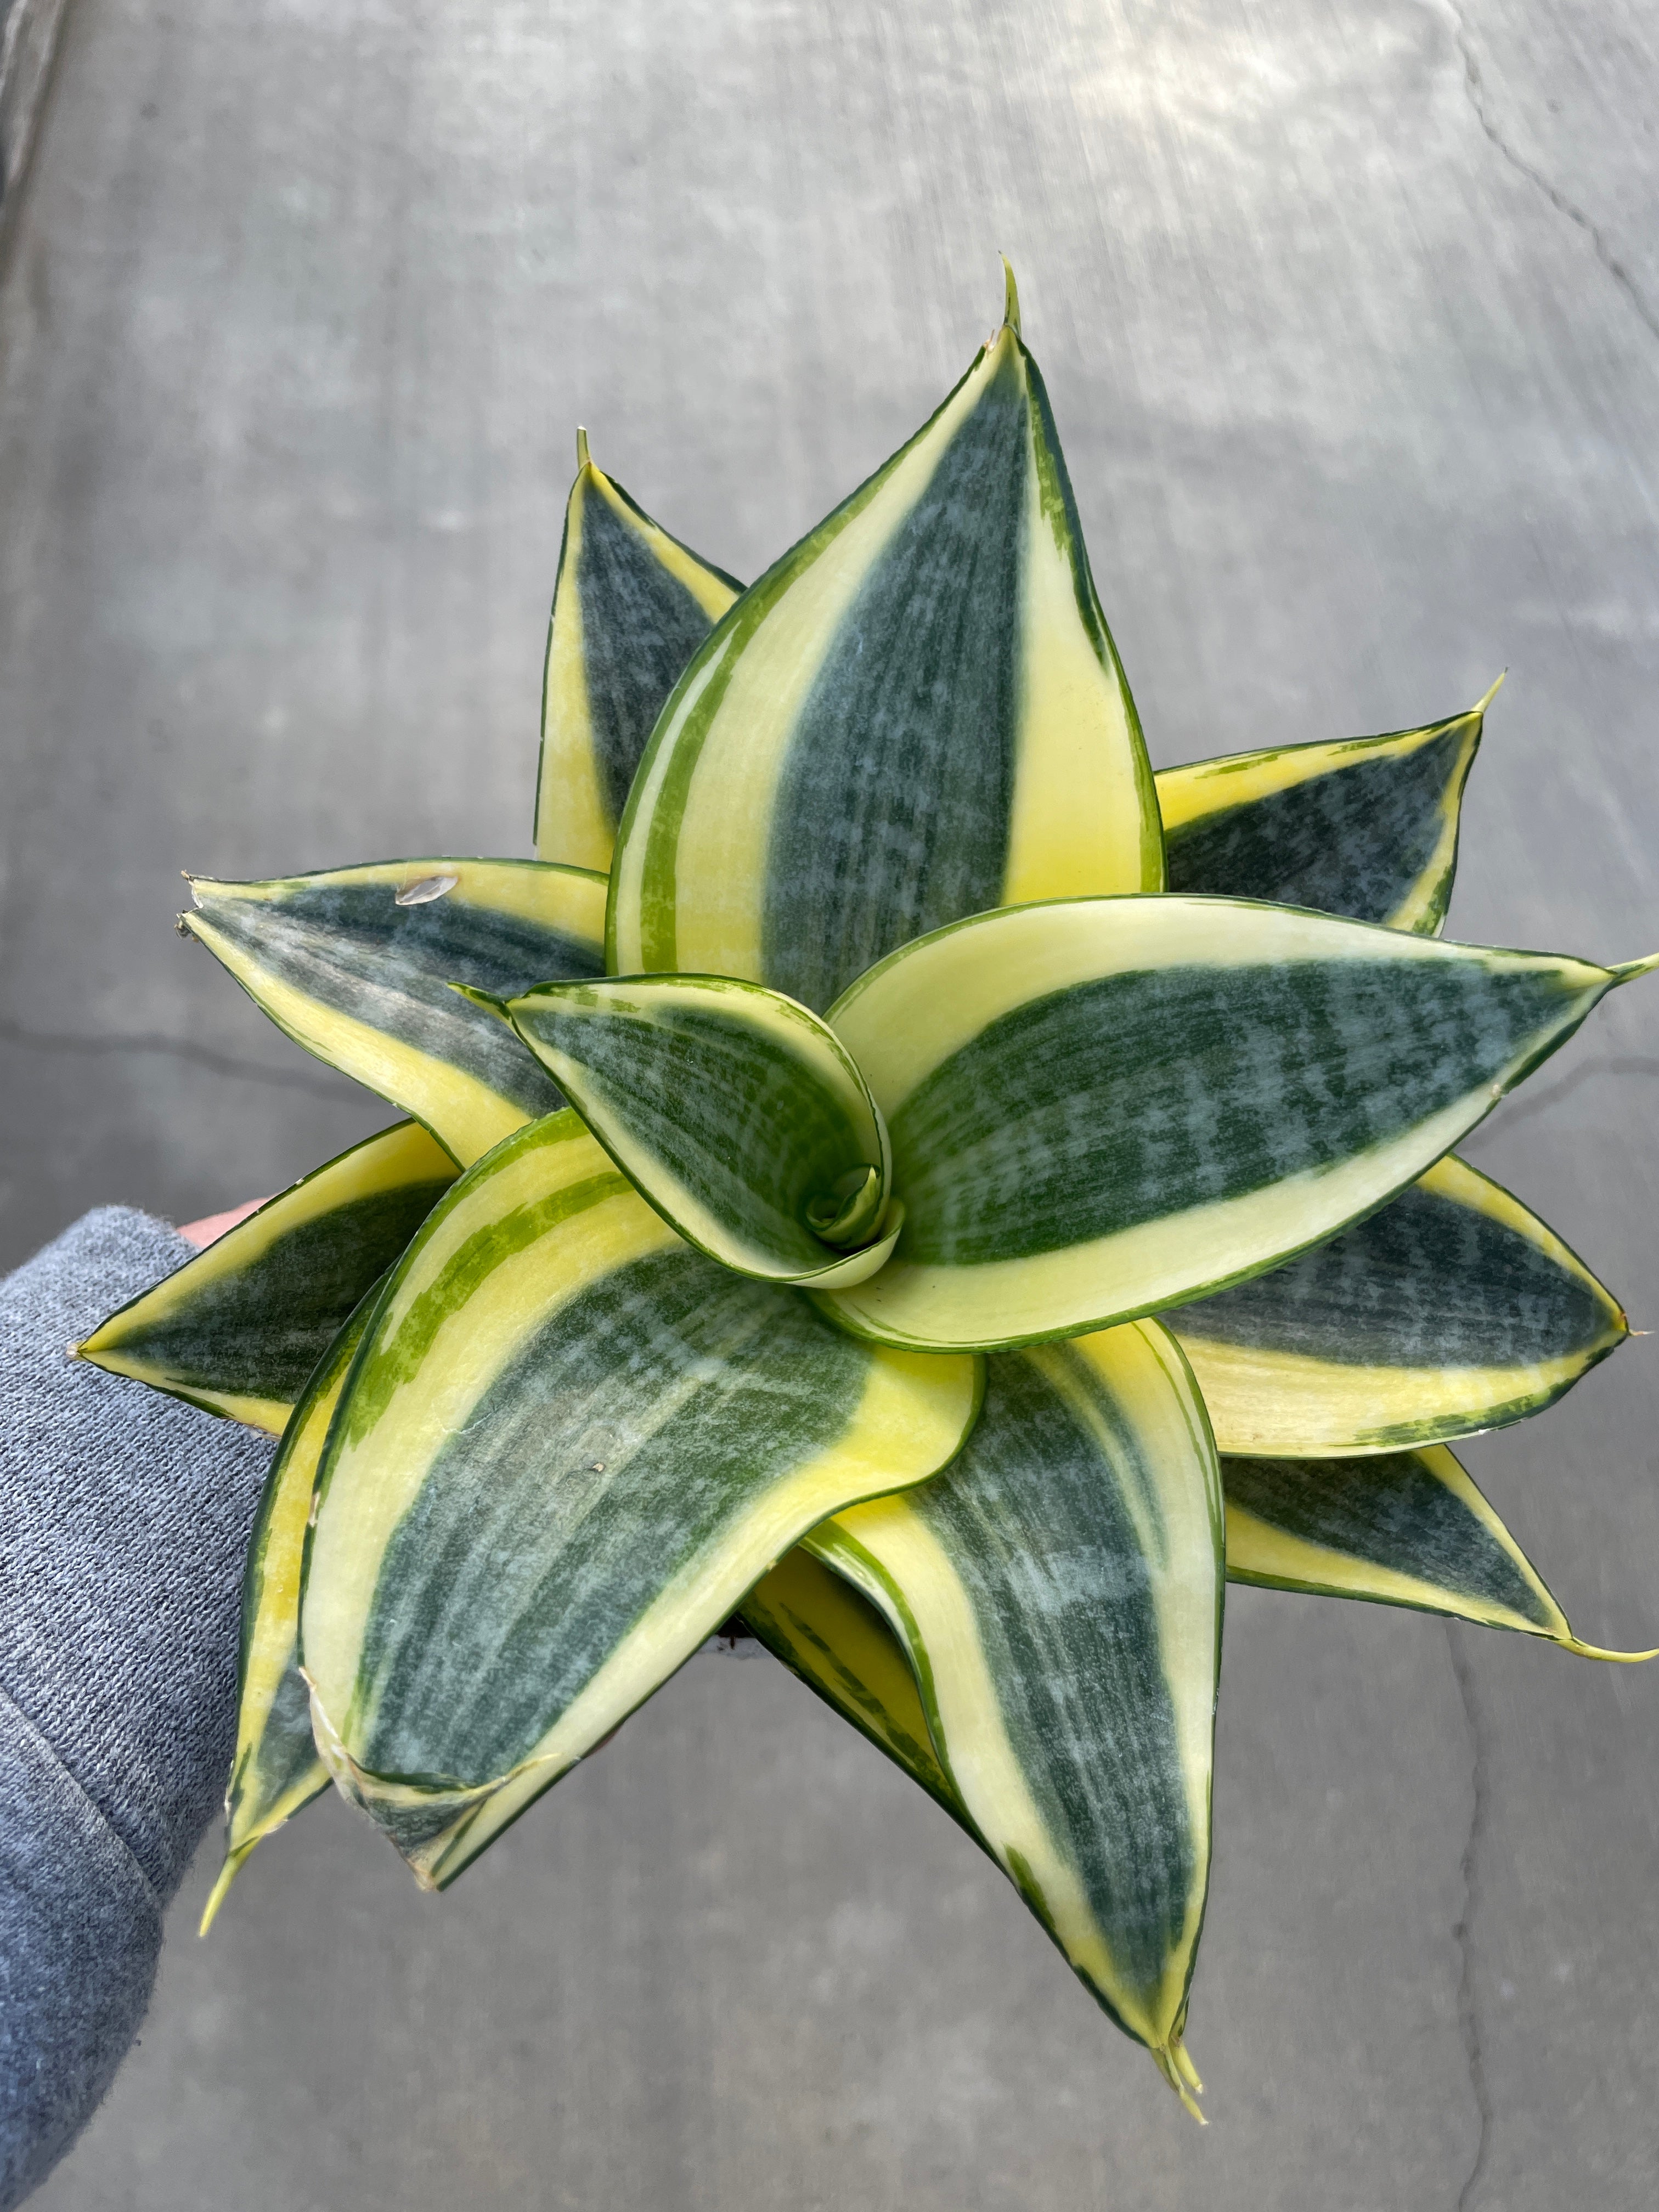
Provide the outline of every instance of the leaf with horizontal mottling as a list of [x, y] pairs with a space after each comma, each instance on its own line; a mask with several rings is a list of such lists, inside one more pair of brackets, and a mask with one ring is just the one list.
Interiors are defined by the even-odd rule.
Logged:
[[569, 495], [546, 650], [541, 751], [536, 806], [536, 846], [540, 859], [603, 872], [609, 870], [616, 832], [635, 770], [662, 706], [693, 653], [743, 587], [693, 553], [641, 510], [618, 483], [592, 463], [584, 431], [578, 435], [578, 471]]
[[568, 1110], [510, 1137], [460, 1180], [430, 1218], [391, 1280], [348, 1381], [324, 1456], [301, 1605], [301, 1646], [318, 1743], [339, 1786], [384, 1827], [426, 1884], [445, 1886], [507, 1825], [668, 1677], [805, 1529], [848, 1503], [929, 1475], [954, 1455], [978, 1408], [980, 1363], [886, 1352], [831, 1329], [799, 1292], [729, 1273], [677, 1237]]
[[181, 927], [209, 946], [264, 1012], [299, 1044], [421, 1120], [463, 1167], [471, 1164], [510, 1132], [562, 1104], [552, 1081], [508, 1029], [450, 985], [507, 998], [541, 981], [601, 974], [605, 878], [583, 870], [532, 862], [446, 858], [386, 862], [273, 881], [235, 884], [191, 878], [194, 910], [180, 917]]

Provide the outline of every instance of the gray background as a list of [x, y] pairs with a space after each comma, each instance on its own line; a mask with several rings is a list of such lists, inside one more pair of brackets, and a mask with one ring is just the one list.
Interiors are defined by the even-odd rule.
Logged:
[[[1509, 665], [1469, 799], [1456, 933], [1623, 958], [1656, 946], [1659, 360], [1658, 21], [1631, 0], [73, 0], [0, 291], [0, 1262], [103, 1198], [186, 1215], [270, 1189], [388, 1117], [269, 1030], [207, 956], [169, 934], [180, 867], [251, 876], [396, 854], [527, 850], [540, 653], [576, 420], [636, 497], [715, 561], [751, 574], [908, 434], [994, 320], [1006, 247], [1060, 419], [1099, 579], [1158, 760], [1401, 726], [1462, 708]], [[1649, 2206], [1659, 2185], [1659, 1679], [1390, 1611], [1243, 1592], [1229, 1600], [1212, 1898], [1191, 2018], [1212, 2126], [1196, 2130], [950, 1823], [770, 1662], [698, 1661], [441, 1903], [419, 1897], [383, 1845], [330, 1802], [260, 1851], [205, 1946], [190, 1933], [216, 1854], [206, 1850], [177, 1909], [154, 2015], [107, 2107], [39, 2202], [46, 2212], [210, 2207], [964, 2208]], [[1634, 1343], [1553, 1413], [1467, 1454], [1587, 1637], [1659, 1642], [1658, 1342]], [[1624, 993], [1468, 1149], [1544, 1211], [1650, 1324], [1659, 1325], [1659, 985]]]

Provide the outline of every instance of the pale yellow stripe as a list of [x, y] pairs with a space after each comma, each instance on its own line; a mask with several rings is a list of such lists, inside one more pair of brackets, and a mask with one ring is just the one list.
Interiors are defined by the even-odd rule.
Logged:
[[613, 832], [601, 795], [592, 744], [591, 713], [583, 654], [584, 632], [577, 573], [581, 543], [582, 510], [599, 473], [589, 462], [579, 469], [567, 505], [564, 545], [550, 625], [544, 673], [544, 718], [536, 830], [536, 849], [542, 860], [564, 862], [599, 870], [608, 869]]
[[1413, 1435], [1477, 1433], [1504, 1407], [1556, 1395], [1583, 1370], [1588, 1353], [1512, 1368], [1405, 1368], [1383, 1364], [1354, 1365], [1206, 1339], [1182, 1320], [1170, 1324], [1197, 1375], [1221, 1452], [1244, 1456], [1310, 1458], [1387, 1453], [1410, 1447]]
[[397, 892], [446, 874], [456, 879], [454, 888], [441, 895], [455, 902], [530, 920], [548, 928], [602, 945], [607, 885], [605, 877], [588, 869], [538, 861], [506, 861], [445, 855], [399, 859], [301, 877], [247, 884], [192, 878], [192, 895], [248, 904], [282, 904], [298, 884], [307, 888], [383, 884]]
[[1443, 1587], [1299, 1539], [1272, 1527], [1245, 1510], [1230, 1503], [1226, 1508], [1227, 1565], [1229, 1573], [1322, 1586], [1358, 1597], [1428, 1608], [1558, 1640], [1572, 1642], [1571, 1629], [1555, 1601], [1499, 1518], [1449, 1449], [1435, 1448], [1417, 1454], [1442, 1483], [1485, 1526], [1547, 1611], [1553, 1626], [1547, 1629], [1504, 1607], [1469, 1600]]
[[[369, 1606], [387, 1543], [417, 1496], [437, 1452], [460, 1429], [522, 1344], [525, 1330], [622, 1263], [676, 1243], [673, 1231], [629, 1189], [624, 1188], [561, 1223], [556, 1235], [544, 1237], [499, 1263], [441, 1323], [417, 1377], [394, 1392], [378, 1421], [365, 1436], [343, 1440], [319, 1515], [303, 1613], [303, 1641], [307, 1675], [331, 1715], [343, 1717], [349, 1707]], [[397, 1286], [371, 1340], [378, 1353], [392, 1349], [413, 1300], [436, 1283], [459, 1244], [488, 1223], [544, 1200], [579, 1176], [549, 1176], [545, 1147], [532, 1146], [451, 1212]], [[603, 1154], [592, 1167], [587, 1144], [571, 1145], [574, 1168], [614, 1176]]]
[[[1188, 1898], [1182, 1936], [1152, 1996], [1123, 1983], [1075, 1868], [1059, 1850], [1036, 1804], [1000, 1718], [1001, 1706], [969, 1598], [945, 1552], [907, 1498], [884, 1498], [839, 1514], [808, 1538], [808, 1548], [834, 1560], [882, 1612], [902, 1643], [915, 1639], [937, 1714], [940, 1751], [957, 1795], [1006, 1872], [1020, 1858], [1036, 1878], [1067, 1958], [1104, 1991], [1133, 2033], [1173, 2064], [1188, 1958], [1201, 1928], [1205, 1882]], [[1072, 1363], [1086, 1360], [1117, 1398], [1153, 1465], [1172, 1475], [1151, 1498], [1127, 1483], [1119, 1490], [1152, 1568], [1153, 1601], [1194, 1838], [1203, 1856], [1209, 1829], [1218, 1607], [1213, 1561], [1223, 1510], [1214, 1451], [1194, 1382], [1176, 1347], [1155, 1322], [1098, 1334], [1029, 1355], [1097, 1437], [1115, 1468], [1118, 1455]]]
[[475, 1234], [482, 1219], [501, 1218], [506, 1212], [536, 1204], [564, 1188], [617, 1174], [613, 1162], [568, 1107], [549, 1120], [516, 1156], [492, 1164], [491, 1173], [459, 1203], [451, 1203], [423, 1225], [419, 1260], [395, 1281], [379, 1320], [377, 1336], [400, 1328], [412, 1304], [441, 1274]]
[[[1091, 1400], [1068, 1370], [1073, 1357], [1085, 1361], [1098, 1373], [1133, 1428], [1150, 1464], [1166, 1478], [1152, 1499], [1126, 1480], [1119, 1487], [1144, 1553], [1154, 1567], [1151, 1587], [1186, 1794], [1188, 1822], [1202, 1863], [1209, 1838], [1219, 1613], [1214, 1563], [1224, 1510], [1216, 1449], [1198, 1385], [1178, 1346], [1160, 1323], [1149, 1320], [1079, 1338], [1068, 1345], [1037, 1347], [1028, 1355], [1097, 1440], [1103, 1459], [1115, 1468], [1118, 1453]], [[1181, 1942], [1171, 1959], [1164, 1994], [1172, 2026], [1188, 1961], [1201, 1926], [1206, 1885], [1200, 1881], [1189, 1899]]]
[[1166, 830], [1185, 827], [1193, 821], [1293, 788], [1366, 758], [1403, 759], [1449, 732], [1447, 725], [1431, 725], [1380, 738], [1370, 737], [1257, 750], [1185, 764], [1157, 772], [1156, 783], [1162, 818]]
[[227, 1417], [278, 1437], [284, 1432], [293, 1407], [281, 1401], [210, 1390], [191, 1390], [191, 1400], [214, 1407]]
[[[973, 918], [889, 957], [832, 1006], [827, 1018], [848, 1048], [890, 1123], [906, 1098], [940, 1064], [1004, 1014], [1047, 994], [1115, 974], [1193, 966], [1215, 970], [1299, 962], [1467, 960], [1468, 948], [1292, 909], [1227, 899], [1166, 896], [1081, 900], [1028, 906]], [[1607, 987], [1607, 971], [1565, 957], [1504, 952], [1499, 957], [1508, 973], [1530, 967], [1585, 993]]]
[[860, 588], [925, 490], [947, 446], [1000, 368], [1013, 337], [1005, 330], [927, 434], [897, 460], [878, 493], [841, 528], [791, 582], [750, 636], [709, 730], [691, 781], [677, 849], [681, 890], [675, 915], [679, 968], [763, 980], [762, 932], [775, 802], [797, 719]]
[[699, 665], [644, 757], [635, 781], [635, 830], [612, 856], [611, 893], [615, 927], [615, 973], [635, 974], [643, 967], [642, 892], [646, 866], [652, 842], [650, 826], [658, 800], [673, 768], [676, 740], [705, 691], [735, 647], [736, 632], [729, 631], [719, 638]]
[[[860, 1576], [860, 1583], [903, 1638], [907, 1626], [886, 1584], [901, 1592], [922, 1648], [938, 1720], [940, 1751], [954, 1787], [988, 1847], [1012, 1878], [1014, 1856], [1023, 1860], [1040, 1887], [1054, 1933], [1070, 1962], [1104, 1990], [1132, 2032], [1153, 2046], [1163, 2045], [1170, 2032], [1174, 2006], [1159, 2004], [1162, 2021], [1147, 2009], [1143, 1992], [1123, 1984], [1073, 1864], [1060, 1852], [1031, 1794], [1002, 1722], [1000, 1704], [969, 1599], [944, 1548], [904, 1499], [896, 1497], [840, 1514], [828, 1540], [842, 1534], [878, 1564], [879, 1575]], [[836, 1547], [833, 1556], [843, 1568], [856, 1567], [856, 1553]]]
[[[1462, 788], [1462, 770], [1480, 729], [1478, 720], [1473, 723], [1467, 735], [1460, 768], [1442, 793], [1438, 805], [1439, 828], [1435, 847], [1408, 892], [1388, 917], [1389, 927], [1402, 930], [1414, 930], [1422, 926], [1431, 912], [1431, 898], [1454, 863], [1459, 839]], [[1444, 927], [1444, 914], [1433, 926], [1437, 932]]]
[[874, 1358], [854, 1419], [833, 1445], [767, 1491], [719, 1548], [694, 1560], [669, 1583], [523, 1764], [502, 1782], [448, 1859], [442, 1838], [422, 1858], [434, 1879], [448, 1879], [531, 1801], [619, 1723], [678, 1666], [806, 1529], [853, 1500], [925, 1478], [952, 1456], [975, 1412], [975, 1363], [881, 1353]]
[[1427, 913], [1429, 895], [1450, 866], [1457, 842], [1463, 771], [1480, 733], [1485, 700], [1467, 715], [1398, 734], [1265, 750], [1191, 763], [1158, 773], [1155, 782], [1164, 830], [1174, 830], [1211, 814], [1249, 803], [1319, 779], [1365, 758], [1403, 759], [1461, 727], [1461, 760], [1439, 801], [1440, 827], [1434, 849], [1407, 895], [1388, 919], [1391, 928], [1417, 929]]
[[902, 1233], [904, 1210], [902, 1204], [894, 1200], [884, 1212], [883, 1233], [877, 1241], [850, 1254], [839, 1261], [832, 1261], [824, 1267], [789, 1279], [804, 1286], [827, 1290], [850, 1287], [870, 1279], [887, 1264]]
[[811, 1081], [834, 1097], [860, 1129], [865, 1148], [860, 1164], [878, 1169], [884, 1193], [890, 1180], [890, 1148], [884, 1122], [842, 1044], [810, 1011], [773, 992], [724, 978], [644, 978], [562, 988], [556, 997], [530, 994], [510, 1006], [526, 1039], [572, 1101], [603, 1133], [608, 1152], [687, 1239], [726, 1264], [753, 1276], [785, 1282], [811, 1280], [827, 1286], [862, 1281], [885, 1262], [902, 1226], [902, 1212], [877, 1244], [846, 1256], [822, 1246], [822, 1262], [810, 1271], [781, 1271], [773, 1257], [746, 1239], [740, 1227], [715, 1212], [639, 1136], [604, 1092], [594, 1091], [586, 1063], [548, 1037], [535, 1035], [535, 1016], [544, 1008], [585, 1009], [618, 1019], [667, 1028], [677, 1011], [711, 1004], [773, 1044], [777, 1053], [805, 1069]]
[[[510, 1003], [507, 1012], [530, 1024], [543, 1007], [556, 1014], [562, 1007], [669, 1027], [678, 1012], [714, 1009], [770, 1043], [778, 1054], [805, 1068], [811, 1081], [831, 1094], [858, 1127], [871, 1152], [866, 1164], [878, 1167], [884, 1176], [891, 1166], [884, 1125], [855, 1063], [833, 1030], [810, 1010], [770, 989], [719, 975], [602, 978], [588, 983], [563, 984], [543, 996], [533, 991]], [[556, 1055], [562, 1063], [580, 1065], [561, 1048]], [[532, 1049], [555, 1050], [536, 1039]]]
[[595, 486], [621, 521], [648, 546], [659, 564], [689, 592], [712, 623], [720, 619], [738, 595], [735, 590], [650, 520], [641, 515], [621, 497], [611, 480], [597, 468], [590, 468]]
[[[238, 1753], [253, 1751], [263, 1735], [276, 1692], [297, 1645], [301, 1565], [316, 1468], [348, 1370], [343, 1368], [335, 1388], [312, 1406], [284, 1466], [260, 1561], [260, 1599], [250, 1642], [239, 1711]], [[232, 1849], [248, 1839], [246, 1828], [238, 1829], [233, 1815]]]
[[283, 1433], [293, 1410], [293, 1404], [265, 1398], [179, 1384], [173, 1381], [171, 1370], [159, 1362], [94, 1346], [89, 1341], [76, 1347], [77, 1355], [110, 1372], [167, 1389], [174, 1395], [276, 1437]]
[[[1045, 514], [1036, 455], [1028, 456], [1022, 582], [1021, 692], [1012, 812], [1001, 903], [1009, 905], [1054, 897], [1158, 890], [1162, 886], [1161, 868], [1148, 880], [1137, 734], [1132, 726], [1118, 670], [1103, 665], [1080, 616], [1062, 514]], [[1036, 434], [1036, 419], [1028, 413], [1028, 446]]]
[[[182, 1306], [194, 1303], [205, 1287], [246, 1272], [279, 1238], [359, 1199], [417, 1182], [455, 1176], [455, 1162], [417, 1122], [397, 1125], [350, 1150], [271, 1199], [175, 1273], [159, 1283], [129, 1310], [112, 1317], [80, 1346], [82, 1354], [110, 1367], [103, 1350], [120, 1346], [136, 1326], [148, 1330]], [[145, 1376], [169, 1370], [151, 1362], [113, 1370]], [[266, 1404], [271, 1401], [238, 1399], [238, 1405]]]
[[1576, 1378], [1595, 1352], [1626, 1334], [1624, 1313], [1570, 1248], [1511, 1194], [1449, 1153], [1418, 1178], [1420, 1188], [1504, 1224], [1594, 1292], [1606, 1314], [1606, 1328], [1593, 1344], [1553, 1361], [1510, 1367], [1444, 1366], [1432, 1369], [1340, 1363], [1272, 1349], [1242, 1346], [1204, 1335], [1201, 1311], [1176, 1317], [1169, 1323], [1197, 1373], [1221, 1451], [1241, 1455], [1300, 1457], [1389, 1452], [1410, 1441], [1401, 1431], [1414, 1425], [1419, 1433], [1457, 1421], [1467, 1434], [1486, 1425], [1489, 1413], [1521, 1400], [1553, 1397]]
[[[750, 1626], [762, 1625], [787, 1645], [791, 1657], [811, 1678], [877, 1735], [892, 1756], [905, 1764], [913, 1753], [933, 1761], [932, 1735], [912, 1672], [900, 1644], [878, 1618], [861, 1607], [846, 1581], [796, 1546], [751, 1589], [743, 1601], [742, 1613]], [[934, 1765], [930, 1778], [937, 1787], [950, 1788], [943, 1771]], [[843, 1671], [865, 1694], [862, 1698], [842, 1677]]]
[[209, 946], [280, 1027], [302, 1046], [425, 1121], [465, 1168], [529, 1119], [520, 1108], [462, 1070], [329, 1007], [270, 973], [199, 914], [185, 915], [185, 925]]
[[1378, 1148], [1323, 1170], [1308, 1171], [1241, 1197], [1192, 1208], [1051, 1253], [969, 1267], [921, 1265], [896, 1259], [857, 1290], [823, 1294], [854, 1325], [891, 1343], [945, 1347], [992, 1346], [1102, 1326], [1120, 1311], [1152, 1312], [1184, 1303], [1202, 1287], [1258, 1267], [1269, 1255], [1288, 1255], [1319, 1240], [1402, 1186], [1465, 1133], [1492, 1102], [1484, 1089]]
[[589, 867], [546, 862], [507, 864], [453, 860], [447, 866], [460, 878], [452, 898], [484, 912], [515, 916], [576, 939], [600, 951], [604, 940], [608, 881], [605, 874]]
[[1421, 1188], [1491, 1218], [1521, 1236], [1553, 1262], [1593, 1290], [1607, 1310], [1612, 1333], [1622, 1333], [1623, 1313], [1577, 1255], [1540, 1219], [1504, 1188], [1455, 1156], [1449, 1154], [1432, 1165], [1419, 1180]]

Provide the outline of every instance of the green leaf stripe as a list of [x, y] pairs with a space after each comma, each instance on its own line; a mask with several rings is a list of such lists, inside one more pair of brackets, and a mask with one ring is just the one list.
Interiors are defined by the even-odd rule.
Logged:
[[664, 710], [636, 779], [618, 837], [608, 928], [611, 972], [709, 972], [763, 982], [820, 1011], [875, 959], [917, 934], [980, 909], [1049, 896], [1158, 888], [1163, 867], [1156, 799], [1138, 721], [1091, 579], [1075, 506], [1039, 373], [1012, 326], [1004, 326], [923, 430], [734, 604], [689, 665]]
[[934, 1482], [840, 1514], [806, 1539], [806, 1548], [850, 1579], [883, 1613], [910, 1656], [940, 1762], [974, 1826], [1082, 1978], [1115, 2021], [1147, 2046], [1188, 2106], [1198, 2081], [1182, 2045], [1187, 1996], [1208, 1880], [1212, 1744], [1220, 1639], [1223, 1527], [1219, 1477], [1201, 1402], [1177, 1348], [1156, 1323], [989, 1361], [983, 1415], [958, 1460]]
[[386, 862], [325, 873], [245, 884], [191, 879], [196, 910], [180, 917], [181, 927], [205, 942], [268, 1015], [297, 1042], [421, 1120], [462, 1165], [469, 1164], [511, 1131], [562, 1103], [550, 1080], [502, 1024], [448, 987], [457, 982], [507, 998], [540, 981], [601, 973], [605, 879], [585, 871], [531, 862], [437, 859]]
[[507, 1005], [515, 1027], [639, 1191], [683, 1237], [714, 1259], [748, 1275], [781, 1281], [853, 1282], [876, 1270], [890, 1249], [896, 1229], [877, 1241], [888, 1197], [890, 1164], [885, 1128], [858, 1070], [831, 1030], [804, 1007], [759, 987], [724, 978], [675, 976], [544, 987]]
[[1235, 1581], [1413, 1607], [1546, 1638], [1582, 1656], [1615, 1661], [1643, 1661], [1659, 1653], [1609, 1651], [1583, 1644], [1573, 1634], [1560, 1607], [1508, 1529], [1449, 1449], [1435, 1448], [1358, 1459], [1224, 1459], [1228, 1575]]
[[1163, 1314], [1195, 1370], [1221, 1449], [1231, 1453], [1313, 1457], [1428, 1444], [1514, 1421], [1548, 1406], [1625, 1340], [1628, 1327], [1620, 1304], [1556, 1235], [1504, 1188], [1450, 1156], [1379, 1211], [1283, 1266], [1203, 1301]]
[[395, 1261], [458, 1172], [451, 1157], [417, 1123], [403, 1122], [360, 1144], [270, 1200], [177, 1272], [109, 1317], [77, 1347], [80, 1358], [280, 1436], [312, 1373], [368, 1289]]
[[670, 536], [589, 459], [585, 433], [579, 433], [579, 466], [569, 499], [549, 632], [543, 703], [543, 737], [536, 811], [537, 850], [542, 860], [608, 871], [616, 830], [641, 754], [665, 702], [694, 652], [743, 587]]
[[1421, 933], [1436, 933], [1443, 922], [1455, 873], [1462, 796], [1496, 684], [1474, 709], [1416, 729], [1358, 739], [1274, 748], [1204, 761], [1159, 773], [1157, 781], [1171, 892], [1235, 896], [1316, 909]]
[[672, 1672], [805, 1528], [848, 1501], [930, 1474], [954, 1454], [977, 1406], [977, 1363], [875, 1354], [827, 1326], [796, 1293], [731, 1274], [684, 1244], [640, 1198], [568, 1111], [511, 1137], [453, 1187], [398, 1269], [355, 1365], [325, 1451], [302, 1606], [302, 1643], [318, 1740], [337, 1781], [386, 1829], [423, 1881], [440, 1886]]
[[380, 1292], [378, 1283], [363, 1298], [337, 1334], [300, 1400], [267, 1478], [252, 1534], [245, 1573], [239, 1665], [237, 1745], [226, 1801], [228, 1824], [224, 1861], [204, 1912], [198, 1932], [205, 1936], [246, 1858], [260, 1841], [326, 1787], [329, 1777], [313, 1741], [308, 1690], [299, 1663], [298, 1631], [302, 1562], [317, 1472], [331, 1420]]
[[890, 1343], [994, 1346], [1065, 1334], [1206, 1296], [1330, 1236], [1419, 1176], [1576, 1029], [1602, 994], [1642, 967], [1610, 971], [1565, 958], [1462, 946], [1279, 907], [1172, 896], [1053, 902], [974, 918], [891, 955], [831, 1010], [830, 1022], [855, 1059], [888, 1122], [903, 1229], [894, 1258], [865, 1285], [823, 1294], [846, 1325]]

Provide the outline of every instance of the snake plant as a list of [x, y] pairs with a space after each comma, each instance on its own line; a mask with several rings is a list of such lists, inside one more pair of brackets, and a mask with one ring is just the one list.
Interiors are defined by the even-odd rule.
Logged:
[[253, 1844], [331, 1780], [441, 1888], [732, 1616], [933, 1796], [1004, 1871], [1089, 1990], [1197, 2112], [1184, 2027], [1210, 1867], [1212, 1737], [1225, 1578], [1417, 1607], [1589, 1650], [1447, 1443], [1548, 1406], [1627, 1334], [1620, 1305], [1549, 1228], [1451, 1149], [1645, 961], [1614, 967], [1445, 940], [1462, 795], [1488, 704], [1386, 736], [1273, 748], [1154, 774], [1085, 554], [1075, 500], [1010, 276], [1005, 319], [933, 417], [874, 475], [746, 590], [664, 531], [578, 447], [547, 647], [535, 860], [419, 857], [250, 884], [196, 879], [182, 923], [295, 1042], [389, 1100], [406, 1118], [307, 1177], [96, 1330], [80, 1355], [282, 1437], [250, 1549], [226, 1866], [208, 1917]]

